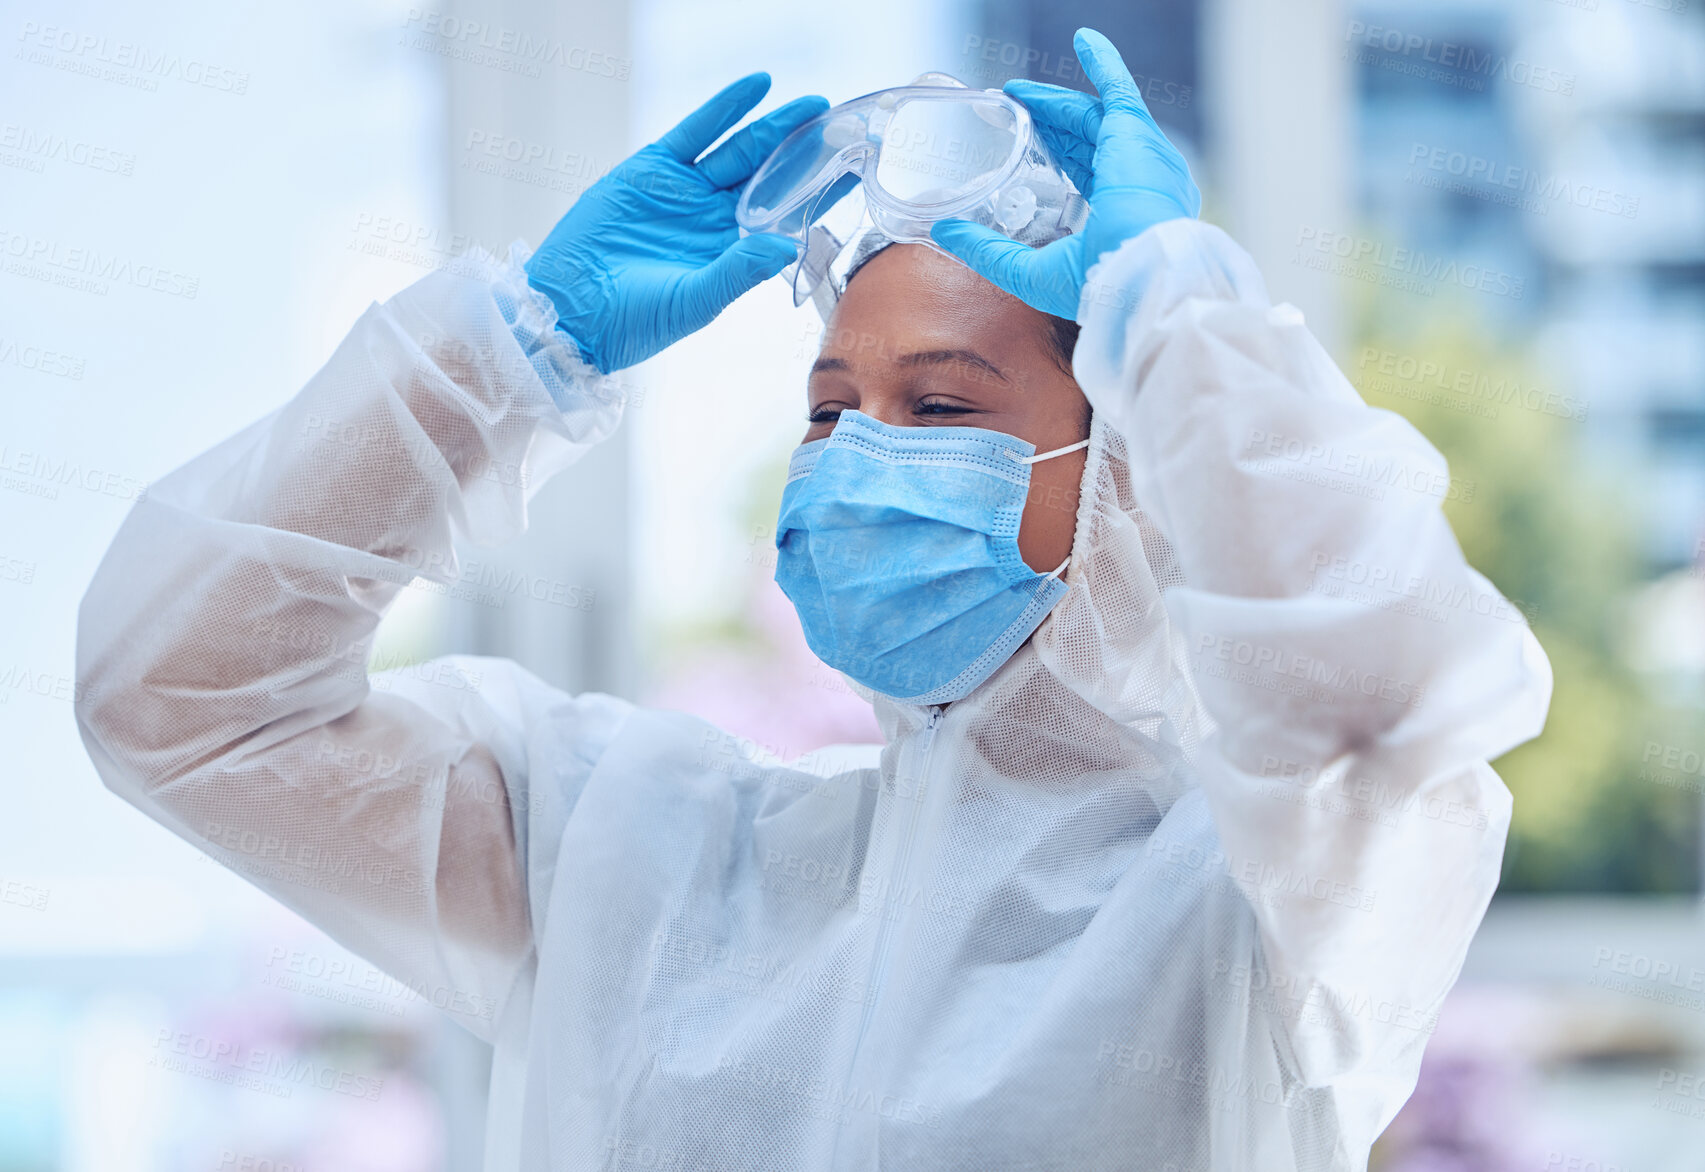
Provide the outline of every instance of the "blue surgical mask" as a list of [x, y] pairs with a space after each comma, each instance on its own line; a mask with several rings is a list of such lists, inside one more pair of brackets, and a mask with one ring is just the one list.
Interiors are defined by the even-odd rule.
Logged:
[[1033, 463], [1085, 448], [1089, 440], [1037, 455], [1029, 442], [1000, 432], [972, 427], [891, 427], [858, 411], [846, 410], [828, 438], [802, 444], [792, 456], [777, 527], [777, 582], [797, 609], [809, 647], [827, 664], [873, 690], [910, 704], [947, 703], [964, 697], [985, 680], [1029, 637], [1069, 588], [1059, 577], [1070, 560], [1046, 575], [1032, 570], [1019, 555], [1018, 534]]

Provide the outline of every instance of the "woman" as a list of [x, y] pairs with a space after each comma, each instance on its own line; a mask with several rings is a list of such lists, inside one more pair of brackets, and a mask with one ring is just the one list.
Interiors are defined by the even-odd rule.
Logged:
[[[736, 192], [773, 147], [825, 103], [795, 101], [698, 156], [763, 95], [763, 74], [738, 82], [583, 196], [535, 255], [488, 263], [482, 278], [434, 274], [368, 314], [293, 401], [160, 483], [127, 519], [82, 605], [79, 653], [81, 731], [108, 786], [420, 991], [496, 1047], [487, 1168], [1362, 1169], [1370, 1146], [1412, 1089], [1424, 1041], [1497, 881], [1511, 800], [1486, 761], [1540, 732], [1550, 669], [1531, 635], [1463, 559], [1438, 507], [1448, 476], [1440, 456], [1399, 417], [1365, 407], [1289, 306], [1271, 307], [1251, 262], [1223, 233], [1194, 221], [1196, 191], [1109, 42], [1083, 31], [1076, 48], [1101, 97], [1016, 85], [1091, 205], [1084, 230], [1036, 249], [961, 221], [935, 225], [935, 243], [881, 249], [847, 283], [809, 383], [810, 418], [778, 524], [779, 573], [819, 654], [867, 686], [887, 740], [878, 758], [832, 750], [792, 764], [744, 760], [705, 722], [595, 694], [564, 696], [505, 660], [458, 658], [369, 682], [360, 669], [380, 614], [421, 565], [453, 573], [452, 532], [497, 542], [525, 523], [518, 479], [476, 474], [512, 461], [533, 486], [611, 433], [620, 409], [600, 379], [690, 332], [795, 257], [788, 241], [734, 231]], [[1391, 588], [1354, 594], [1335, 586], [1368, 577]]]

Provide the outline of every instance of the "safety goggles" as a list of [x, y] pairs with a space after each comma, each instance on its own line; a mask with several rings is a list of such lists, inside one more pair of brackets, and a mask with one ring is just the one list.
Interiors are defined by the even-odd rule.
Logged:
[[793, 131], [758, 169], [740, 197], [735, 216], [743, 232], [781, 234], [795, 240], [800, 256], [790, 273], [796, 306], [812, 296], [825, 317], [845, 287], [845, 278], [874, 233], [886, 241], [932, 244], [928, 227], [937, 220], [964, 217], [1016, 239], [1037, 245], [1081, 229], [1088, 206], [1050, 155], [1023, 105], [998, 90], [974, 90], [946, 74], [929, 72], [910, 85], [868, 94], [834, 107]]

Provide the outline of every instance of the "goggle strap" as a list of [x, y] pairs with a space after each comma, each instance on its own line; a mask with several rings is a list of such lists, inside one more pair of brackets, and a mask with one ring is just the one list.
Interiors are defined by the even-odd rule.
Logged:
[[810, 296], [819, 315], [826, 325], [838, 300], [840, 292], [831, 276], [827, 275], [813, 286]]
[[1061, 227], [1072, 234], [1080, 234], [1087, 223], [1089, 208], [1088, 201], [1079, 193], [1073, 192], [1067, 199], [1061, 211], [1060, 222]]

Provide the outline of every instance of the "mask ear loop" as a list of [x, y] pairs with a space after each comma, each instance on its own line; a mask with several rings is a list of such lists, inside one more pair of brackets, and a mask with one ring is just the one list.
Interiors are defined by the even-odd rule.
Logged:
[[[1006, 455], [1017, 463], [1029, 465], [1086, 448], [1091, 444], [1088, 437], [1080, 441], [1051, 451], [1035, 454], [1027, 457], [1021, 456], [1013, 449], [1004, 449]], [[1071, 559], [1069, 554], [1056, 569], [1045, 576], [1056, 579], [1068, 568]]]
[[1029, 465], [1088, 447], [1091, 440], [1086, 438], [1073, 444], [1049, 451], [1032, 455], [1027, 457], [1021, 456], [1015, 451], [1011, 449], [1005, 449], [1005, 454], [1018, 463]]

